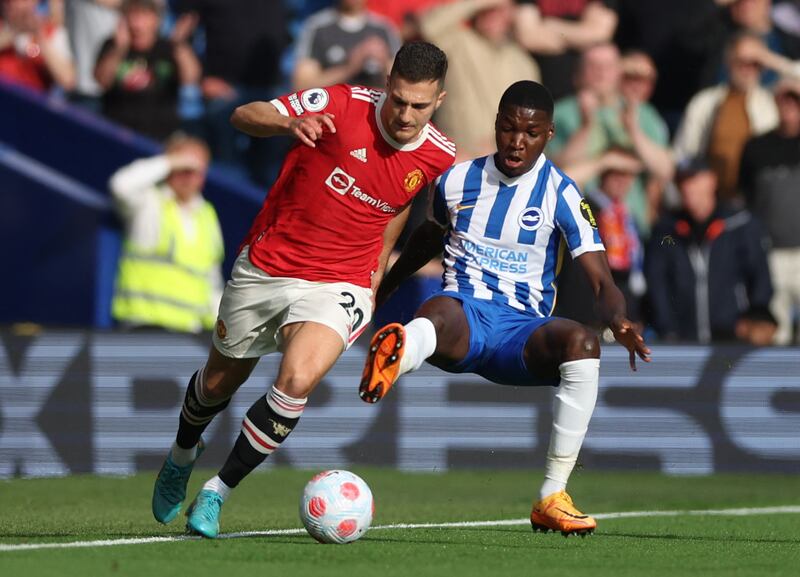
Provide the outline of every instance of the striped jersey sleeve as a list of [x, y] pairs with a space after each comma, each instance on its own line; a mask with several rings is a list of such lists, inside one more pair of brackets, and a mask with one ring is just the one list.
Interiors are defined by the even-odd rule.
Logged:
[[586, 252], [601, 251], [605, 250], [601, 240], [596, 220], [588, 203], [581, 195], [573, 182], [569, 181], [557, 199], [555, 213], [555, 222], [562, 233], [572, 258], [576, 258]]

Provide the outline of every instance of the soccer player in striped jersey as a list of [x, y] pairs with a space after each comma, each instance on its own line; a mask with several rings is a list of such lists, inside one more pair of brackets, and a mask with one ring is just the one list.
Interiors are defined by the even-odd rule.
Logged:
[[588, 275], [602, 316], [617, 340], [630, 351], [630, 367], [635, 370], [636, 356], [649, 362], [651, 352], [626, 315], [625, 298], [614, 284], [593, 214], [574, 183], [542, 154], [554, 131], [552, 98], [545, 87], [529, 80], [512, 84], [502, 96], [495, 122], [497, 153], [455, 165], [436, 180], [432, 188], [431, 219], [416, 230], [378, 290], [378, 305], [404, 280], [439, 252], [444, 235], [444, 288], [420, 306], [415, 319], [404, 326], [394, 322], [382, 328], [373, 336], [360, 385], [360, 398], [373, 403], [381, 399], [402, 374], [418, 369], [425, 360], [449, 373], [474, 372], [498, 384], [559, 386], [554, 403], [554, 417], [543, 485], [531, 514], [532, 529], [585, 535], [595, 529], [597, 521], [576, 509], [565, 490], [595, 406], [598, 387], [600, 350], [598, 338], [589, 328], [570, 320], [551, 316], [556, 302], [557, 276], [566, 249]]

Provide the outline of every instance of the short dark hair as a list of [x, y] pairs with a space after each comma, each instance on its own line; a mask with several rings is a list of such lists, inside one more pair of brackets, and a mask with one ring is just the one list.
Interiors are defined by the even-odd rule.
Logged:
[[421, 41], [405, 43], [396, 54], [390, 75], [391, 77], [399, 76], [410, 82], [437, 81], [442, 87], [446, 75], [448, 66], [447, 57], [443, 51], [432, 43]]
[[552, 96], [547, 88], [538, 82], [527, 80], [523, 80], [514, 83], [507, 88], [500, 99], [498, 110], [510, 106], [542, 111], [552, 118], [554, 107], [554, 102]]
[[709, 163], [708, 159], [702, 156], [697, 156], [682, 160], [676, 164], [674, 179], [677, 184], [698, 174], [706, 172], [714, 172], [712, 165]]
[[149, 10], [160, 15], [164, 9], [164, 4], [163, 0], [123, 0], [120, 10], [124, 13], [136, 9], [140, 9]]
[[751, 30], [740, 30], [732, 34], [725, 43], [724, 49], [726, 56], [730, 54], [741, 43], [747, 40], [756, 41], [763, 44], [764, 42], [761, 36]]

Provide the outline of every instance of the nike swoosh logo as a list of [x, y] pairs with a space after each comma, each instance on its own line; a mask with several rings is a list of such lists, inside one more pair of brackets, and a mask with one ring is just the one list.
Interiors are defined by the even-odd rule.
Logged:
[[584, 519], [588, 517], [588, 515], [576, 515], [569, 513], [569, 512], [559, 508], [555, 509], [559, 511], [566, 515], [575, 519]]
[[456, 206], [456, 210], [457, 212], [460, 211], [473, 208], [476, 206], [475, 204], [471, 205], [460, 205], [460, 204]]

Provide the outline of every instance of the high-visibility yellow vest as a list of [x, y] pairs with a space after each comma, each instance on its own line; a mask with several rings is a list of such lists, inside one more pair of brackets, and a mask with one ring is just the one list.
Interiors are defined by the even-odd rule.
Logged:
[[216, 213], [212, 205], [205, 200], [193, 216], [195, 231], [193, 238], [188, 237], [181, 221], [178, 204], [174, 198], [163, 197], [161, 201], [161, 217], [157, 247], [145, 250], [128, 240], [124, 242], [119, 265], [112, 308], [113, 317], [124, 324], [160, 326], [174, 331], [195, 332], [213, 327], [216, 314], [210, 302], [212, 295], [211, 271], [220, 266], [224, 249]]

